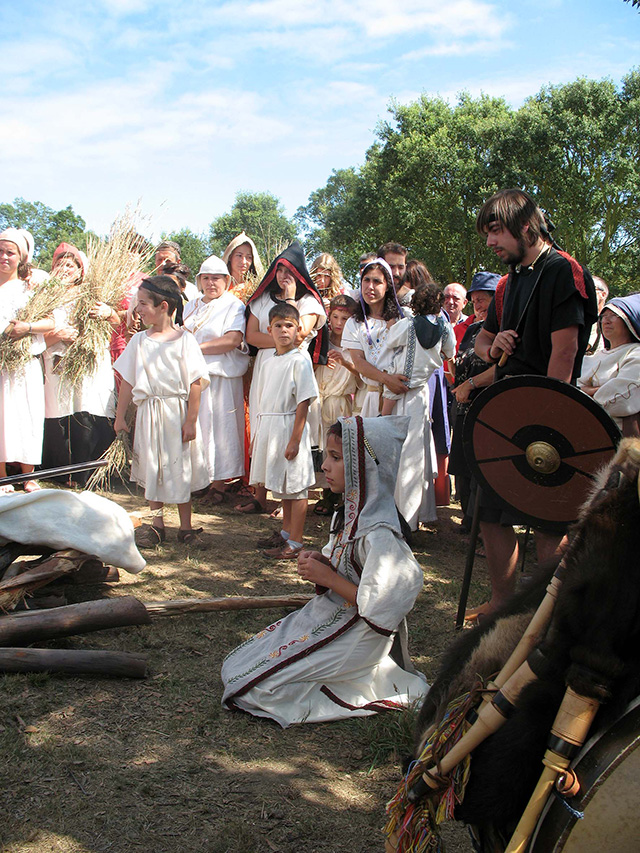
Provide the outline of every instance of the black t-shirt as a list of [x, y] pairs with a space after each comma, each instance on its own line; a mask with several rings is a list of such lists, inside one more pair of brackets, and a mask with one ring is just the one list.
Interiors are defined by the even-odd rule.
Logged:
[[[546, 376], [552, 348], [551, 333], [573, 326], [578, 326], [578, 351], [574, 364], [572, 382], [576, 381], [580, 373], [583, 356], [587, 346], [592, 322], [588, 315], [587, 301], [577, 289], [571, 263], [551, 248], [541, 271], [542, 259], [532, 270], [525, 268], [518, 273], [512, 271], [505, 289], [501, 323], [498, 322], [494, 297], [489, 307], [484, 329], [494, 335], [503, 330], [515, 330], [535, 284], [535, 290], [527, 309], [515, 351], [506, 361], [503, 367], [497, 367], [496, 380], [508, 375], [534, 374]], [[593, 289], [591, 277], [585, 269], [586, 284]]]

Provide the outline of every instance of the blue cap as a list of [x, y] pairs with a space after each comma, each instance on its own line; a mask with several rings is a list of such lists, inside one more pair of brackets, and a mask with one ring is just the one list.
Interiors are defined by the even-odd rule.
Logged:
[[467, 292], [468, 293], [475, 291], [484, 291], [495, 292], [498, 283], [501, 277], [499, 274], [484, 271], [480, 271], [475, 273], [472, 279], [472, 282]]

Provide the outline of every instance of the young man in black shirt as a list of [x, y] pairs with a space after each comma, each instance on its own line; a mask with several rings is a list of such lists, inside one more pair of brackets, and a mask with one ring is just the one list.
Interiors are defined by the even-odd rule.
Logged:
[[[479, 210], [476, 229], [500, 260], [509, 267], [509, 274], [501, 280], [489, 309], [484, 325], [476, 340], [475, 351], [485, 362], [498, 364], [504, 352], [507, 356], [505, 364], [496, 367], [496, 382], [506, 376], [524, 374], [544, 375], [574, 383], [579, 374], [591, 327], [597, 316], [595, 289], [591, 275], [568, 255], [553, 248], [542, 214], [534, 200], [521, 189], [507, 189], [496, 193]], [[514, 591], [518, 556], [517, 538], [511, 525], [518, 522], [516, 515], [504, 512], [483, 494], [481, 504], [481, 528], [492, 586], [491, 601], [467, 612], [468, 619], [491, 613], [505, 602]], [[552, 557], [562, 538], [536, 531], [538, 561]]]

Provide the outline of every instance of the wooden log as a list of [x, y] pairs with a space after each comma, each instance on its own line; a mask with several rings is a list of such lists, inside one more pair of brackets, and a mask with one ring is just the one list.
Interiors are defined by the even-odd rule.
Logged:
[[95, 561], [96, 558], [71, 549], [55, 552], [47, 559], [17, 576], [0, 581], [0, 593], [14, 590], [18, 588], [34, 585], [38, 586], [48, 582], [68, 572], [75, 571], [88, 561]]
[[[40, 550], [39, 546], [25, 545], [21, 543], [12, 542], [8, 542], [0, 548], [0, 573], [7, 569], [16, 558], [20, 556], [27, 555], [39, 554]], [[43, 551], [46, 549], [43, 547]]]
[[0, 647], [13, 646], [80, 634], [117, 627], [133, 625], [149, 624], [150, 617], [144, 605], [131, 595], [119, 598], [99, 600], [70, 605], [53, 610], [33, 612], [28, 611], [17, 613], [0, 618]]
[[139, 678], [144, 678], [147, 674], [147, 666], [146, 659], [140, 655], [124, 652], [85, 650], [14, 648], [2, 648], [0, 652], [0, 672], [50, 672], [76, 674], [89, 674]]
[[76, 571], [64, 576], [58, 580], [60, 583], [77, 585], [92, 584], [98, 584], [108, 582], [117, 582], [120, 578], [119, 573], [117, 568], [107, 566], [103, 565], [99, 560], [93, 560], [85, 563]]
[[299, 608], [309, 602], [314, 596], [297, 594], [289, 596], [262, 597], [234, 596], [222, 598], [183, 599], [151, 602], [145, 602], [144, 606], [151, 617], [163, 617], [181, 615], [193, 612], [225, 611], [285, 607]]

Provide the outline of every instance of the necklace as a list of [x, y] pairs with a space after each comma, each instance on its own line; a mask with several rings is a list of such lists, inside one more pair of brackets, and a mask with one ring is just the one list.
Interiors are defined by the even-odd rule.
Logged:
[[527, 265], [518, 264], [515, 268], [516, 273], [520, 273], [524, 269], [529, 271], [533, 271], [535, 266], [538, 261], [551, 247], [549, 244], [545, 244], [531, 264]]

